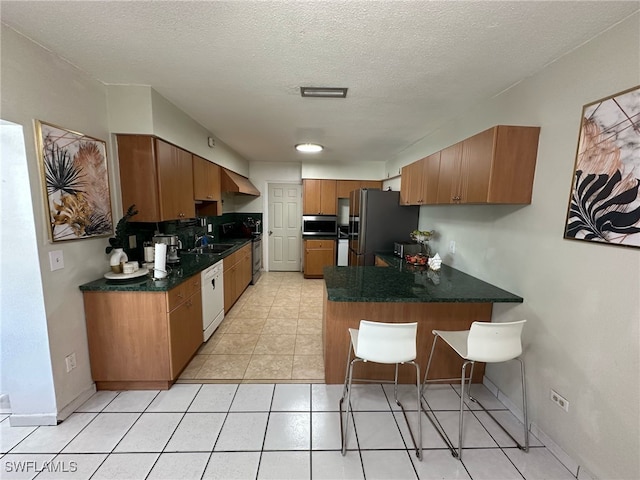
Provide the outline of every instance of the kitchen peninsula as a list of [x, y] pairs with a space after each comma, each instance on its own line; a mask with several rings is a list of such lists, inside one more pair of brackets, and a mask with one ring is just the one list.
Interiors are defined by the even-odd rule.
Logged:
[[[424, 374], [433, 338], [432, 329], [455, 330], [467, 330], [473, 321], [491, 321], [493, 303], [523, 303], [523, 298], [443, 264], [439, 272], [430, 271], [428, 267], [408, 265], [404, 260], [388, 255], [377, 255], [376, 266], [354, 267], [325, 267], [324, 273], [323, 341], [324, 345], [325, 379], [326, 384], [342, 383], [350, 344], [348, 328], [358, 328], [360, 320], [364, 319], [389, 323], [418, 322], [417, 360]], [[459, 378], [462, 361], [453, 351], [439, 344], [431, 367], [430, 378]], [[368, 363], [360, 363], [354, 369], [354, 377], [369, 379], [393, 379], [394, 366]], [[399, 372], [399, 383], [415, 383], [415, 369], [400, 367]], [[481, 382], [485, 366], [479, 363], [474, 370], [473, 382]]]

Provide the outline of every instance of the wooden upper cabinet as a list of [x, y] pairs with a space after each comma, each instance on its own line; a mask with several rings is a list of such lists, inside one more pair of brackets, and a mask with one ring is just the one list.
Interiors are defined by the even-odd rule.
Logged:
[[360, 180], [337, 180], [337, 198], [349, 198], [350, 192], [359, 189], [364, 188], [375, 189], [373, 188], [382, 189], [382, 181]]
[[160, 201], [160, 212], [162, 220], [190, 218], [195, 218], [195, 206], [193, 198], [193, 177], [192, 154], [159, 139], [155, 139], [159, 180], [158, 182]]
[[374, 189], [374, 188], [381, 189], [382, 187], [382, 181], [358, 180], [337, 180], [337, 198], [349, 198], [350, 192], [361, 188], [365, 188]]
[[308, 215], [336, 215], [337, 211], [337, 180], [315, 179], [303, 179], [303, 214]]
[[401, 205], [412, 205], [433, 204], [437, 203], [438, 184], [440, 164], [440, 151], [402, 168], [401, 175], [401, 190], [400, 201]]
[[337, 198], [349, 198], [350, 192], [361, 188], [361, 182], [357, 180], [337, 180]]
[[422, 160], [419, 160], [401, 168], [401, 182], [400, 205], [418, 205], [421, 203], [422, 181], [423, 167]]
[[529, 204], [531, 200], [540, 127], [504, 126], [500, 125], [489, 129], [441, 151], [437, 203], [464, 203]]
[[193, 195], [193, 171], [191, 154], [181, 149], [154, 137], [145, 135], [117, 135], [117, 141], [123, 209], [134, 203], [139, 213], [133, 218], [138, 222], [154, 222], [196, 217]]
[[462, 157], [462, 141], [440, 151], [440, 165], [438, 182], [437, 199], [438, 204], [458, 203], [457, 199], [459, 194], [460, 186], [460, 173]]
[[359, 181], [360, 185], [360, 188], [375, 189], [382, 189], [382, 181], [363, 180], [365, 181]]
[[193, 181], [194, 199], [201, 201], [221, 201], [221, 167], [196, 155], [193, 155]]

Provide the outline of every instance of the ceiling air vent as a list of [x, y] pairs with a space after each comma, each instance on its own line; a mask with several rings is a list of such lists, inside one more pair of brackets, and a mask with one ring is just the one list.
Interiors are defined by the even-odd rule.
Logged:
[[321, 87], [300, 87], [301, 95], [303, 97], [330, 98], [346, 98], [348, 88]]

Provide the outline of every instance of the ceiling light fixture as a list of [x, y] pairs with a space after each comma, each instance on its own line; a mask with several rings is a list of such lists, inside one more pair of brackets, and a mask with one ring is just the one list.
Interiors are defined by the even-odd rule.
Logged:
[[329, 98], [346, 98], [348, 88], [321, 87], [300, 87], [301, 96], [304, 97]]
[[295, 145], [296, 150], [297, 150], [304, 153], [316, 153], [320, 152], [325, 148], [321, 145], [312, 143], [301, 143], [303, 144], [299, 144]]

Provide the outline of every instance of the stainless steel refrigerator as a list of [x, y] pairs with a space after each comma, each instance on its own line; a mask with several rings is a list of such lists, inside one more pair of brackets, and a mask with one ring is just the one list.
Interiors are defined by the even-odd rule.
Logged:
[[363, 266], [374, 265], [375, 252], [392, 252], [394, 242], [405, 242], [410, 241], [410, 233], [418, 227], [419, 206], [399, 206], [399, 191], [384, 191], [377, 189], [360, 189], [350, 192], [349, 213], [349, 266]]

